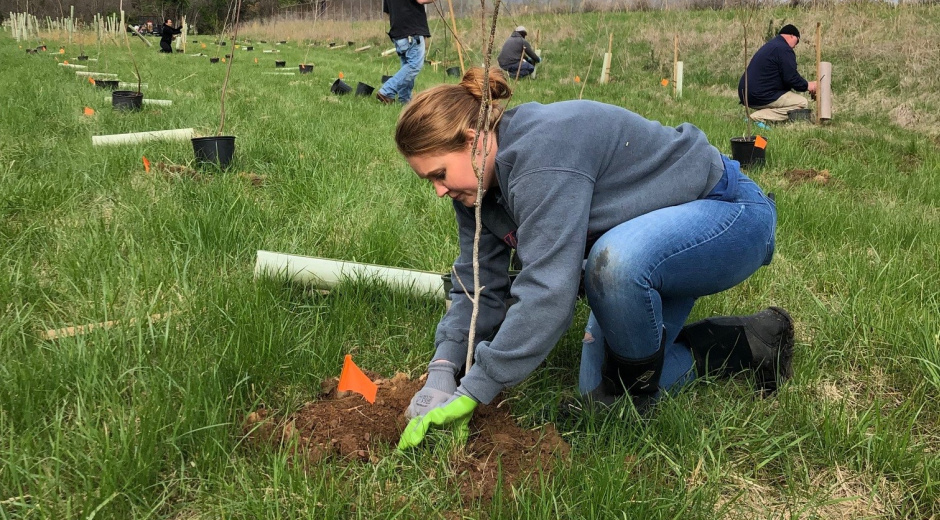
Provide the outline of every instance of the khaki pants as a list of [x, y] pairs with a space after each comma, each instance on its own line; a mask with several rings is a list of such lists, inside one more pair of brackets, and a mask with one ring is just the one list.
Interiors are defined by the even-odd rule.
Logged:
[[756, 121], [769, 122], [782, 122], [788, 120], [787, 112], [798, 109], [806, 109], [808, 105], [808, 101], [802, 96], [793, 92], [787, 92], [770, 104], [763, 106], [749, 107], [757, 111], [750, 114], [750, 118]]

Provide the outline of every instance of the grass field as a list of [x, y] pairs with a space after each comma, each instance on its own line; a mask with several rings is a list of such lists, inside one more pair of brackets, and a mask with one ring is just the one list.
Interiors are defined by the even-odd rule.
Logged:
[[[261, 406], [286, 414], [317, 395], [320, 379], [337, 375], [347, 352], [365, 369], [422, 374], [444, 304], [363, 284], [349, 284], [325, 295], [251, 276], [256, 250], [262, 249], [445, 272], [457, 253], [452, 211], [397, 155], [391, 137], [399, 109], [365, 98], [331, 96], [328, 88], [337, 75], [378, 86], [380, 76], [397, 71], [397, 57], [378, 57], [389, 45], [381, 22], [249, 25], [256, 50], [218, 50], [213, 36], [192, 36], [188, 53], [234, 54], [225, 132], [237, 136], [236, 160], [230, 171], [193, 177], [164, 166], [191, 164], [193, 152], [187, 141], [92, 148], [92, 135], [193, 127], [199, 135], [213, 135], [219, 123], [218, 98], [226, 65], [187, 55], [163, 55], [131, 40], [148, 98], [173, 100], [171, 108], [147, 105], [138, 113], [112, 112], [107, 94], [55, 62], [77, 56], [80, 47], [46, 38], [50, 51], [30, 56], [7, 33], [0, 33], [0, 444], [0, 518], [912, 518], [940, 517], [940, 75], [940, 8], [847, 3], [823, 8], [761, 10], [749, 25], [750, 53], [772, 25], [794, 22], [804, 33], [797, 57], [804, 76], [815, 75], [814, 26], [822, 22], [824, 60], [833, 62], [834, 119], [822, 127], [804, 123], [768, 128], [768, 164], [748, 173], [776, 196], [780, 216], [775, 261], [738, 288], [701, 300], [692, 317], [751, 312], [770, 304], [786, 307], [798, 322], [794, 377], [775, 397], [757, 401], [743, 382], [703, 381], [664, 402], [658, 415], [644, 425], [623, 414], [590, 419], [562, 431], [574, 454], [561, 471], [534, 477], [488, 503], [460, 499], [443, 445], [401, 455], [386, 446], [378, 463], [291, 464], [285, 451], [247, 446], [241, 430], [246, 413]], [[499, 41], [518, 23], [538, 32], [545, 59], [537, 80], [519, 82], [511, 104], [583, 98], [618, 104], [671, 126], [688, 120], [706, 131], [715, 146], [729, 154], [729, 139], [747, 131], [734, 89], [743, 66], [741, 11], [657, 11], [563, 15], [525, 14], [513, 7], [500, 19]], [[586, 309], [582, 305], [571, 328], [543, 366], [506, 396], [521, 424], [537, 426], [542, 408], [574, 390]], [[107, 42], [85, 44], [89, 69], [135, 78], [127, 49]], [[457, 63], [452, 42], [435, 16], [431, 59], [445, 61], [437, 72], [428, 65], [419, 77], [419, 89], [450, 80], [442, 70]], [[685, 97], [676, 101], [660, 81], [671, 76], [673, 39], [678, 32], [685, 69]], [[113, 320], [120, 325], [58, 340], [42, 339], [45, 330]], [[613, 83], [600, 86], [596, 80], [611, 31], [614, 35]], [[478, 59], [479, 21], [461, 21], [470, 59]], [[316, 64], [311, 76], [264, 74], [296, 70], [301, 60]], [[818, 171], [828, 182], [793, 179], [797, 169]], [[330, 51], [323, 42], [349, 40], [356, 46]], [[265, 176], [257, 187], [238, 173]], [[286, 59], [289, 68], [274, 69], [274, 59]]]

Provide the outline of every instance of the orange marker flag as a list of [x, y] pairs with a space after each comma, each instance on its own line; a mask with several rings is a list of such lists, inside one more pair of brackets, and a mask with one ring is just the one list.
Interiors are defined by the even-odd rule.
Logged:
[[142, 156], [142, 159], [145, 170], [145, 172], [149, 173], [150, 171], [150, 161], [144, 156]]
[[226, 58], [222, 57], [224, 58], [221, 58], [221, 62], [225, 63], [226, 62]]
[[754, 147], [760, 149], [765, 149], [767, 142], [762, 136], [759, 135], [755, 137]]
[[200, 43], [201, 48], [205, 49], [206, 48], [206, 44], [202, 43]]
[[660, 83], [664, 87], [668, 86], [669, 82], [669, 80], [665, 78], [663, 78]]
[[254, 58], [254, 63], [257, 64], [258, 62], [258, 58]]
[[377, 385], [370, 380], [359, 368], [352, 360], [351, 355], [346, 354], [343, 367], [337, 388], [338, 391], [352, 391], [361, 394], [369, 402], [374, 404], [377, 390]]
[[92, 108], [88, 107], [84, 107], [84, 115], [87, 116], [92, 116], [96, 113], [95, 112]]
[[64, 48], [60, 48], [59, 53], [59, 54], [63, 54], [65, 53], [65, 49]]
[[68, 64], [69, 64], [68, 60], [63, 60], [63, 63], [67, 65]]
[[93, 86], [95, 83], [95, 79], [93, 77], [89, 77], [89, 84], [90, 82]]
[[338, 75], [339, 80], [340, 79], [344, 79], [344, 75], [342, 71], [340, 71]]
[[574, 79], [575, 84], [576, 83], [580, 83], [581, 81], [580, 77], [577, 74]]

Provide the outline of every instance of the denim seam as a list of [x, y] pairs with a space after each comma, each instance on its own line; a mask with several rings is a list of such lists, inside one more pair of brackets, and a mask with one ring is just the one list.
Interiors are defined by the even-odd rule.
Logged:
[[[699, 241], [684, 247], [665, 257], [661, 260], [649, 271], [651, 276], [665, 262], [673, 257], [709, 242], [719, 237], [728, 231], [737, 221], [745, 210], [744, 204], [739, 204], [740, 209], [728, 223], [717, 233], [709, 237], [702, 241]], [[646, 301], [647, 305], [648, 317], [650, 321], [650, 326], [660, 329], [657, 332], [658, 336], [657, 339], [660, 345], [662, 344], [662, 327], [657, 326], [654, 309], [652, 307], [652, 294], [653, 290], [651, 284], [648, 283]]]

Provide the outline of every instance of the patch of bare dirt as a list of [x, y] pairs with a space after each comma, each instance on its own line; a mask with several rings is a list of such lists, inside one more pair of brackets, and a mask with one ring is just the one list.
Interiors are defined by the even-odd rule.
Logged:
[[830, 183], [831, 177], [828, 170], [802, 169], [792, 169], [783, 172], [783, 176], [792, 184], [800, 184], [810, 182], [822, 185]]
[[[423, 385], [423, 380], [412, 380], [401, 373], [390, 379], [379, 379], [367, 372], [378, 386], [375, 404], [370, 404], [357, 394], [336, 391], [336, 378], [322, 382], [320, 399], [302, 405], [301, 409], [284, 418], [277, 418], [268, 409], [259, 409], [246, 416], [244, 431], [250, 441], [257, 444], [272, 444], [280, 449], [291, 449], [302, 463], [311, 464], [359, 461], [376, 463], [380, 446], [396, 445], [407, 423], [403, 414], [412, 397]], [[494, 404], [477, 408], [470, 423], [470, 436], [464, 449], [456, 455], [452, 465], [462, 496], [491, 500], [501, 479], [505, 490], [535, 472], [550, 473], [555, 465], [569, 457], [571, 449], [551, 424], [531, 430], [518, 426], [506, 407]]]

